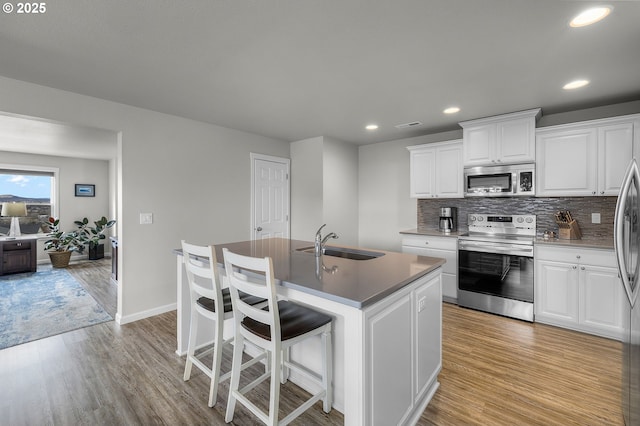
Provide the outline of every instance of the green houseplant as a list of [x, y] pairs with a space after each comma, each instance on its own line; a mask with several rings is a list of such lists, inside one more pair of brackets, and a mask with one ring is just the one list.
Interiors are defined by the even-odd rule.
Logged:
[[49, 231], [47, 235], [49, 237], [44, 244], [44, 249], [47, 250], [53, 267], [60, 268], [68, 266], [71, 254], [75, 251], [83, 253], [85, 246], [83, 238], [77, 231], [65, 232], [60, 229], [60, 220], [57, 218], [49, 217], [45, 224]]
[[98, 220], [93, 222], [94, 226], [89, 226], [89, 221], [86, 217], [79, 221], [74, 222], [78, 228], [78, 232], [83, 242], [89, 246], [89, 260], [96, 260], [104, 257], [104, 245], [101, 240], [106, 239], [105, 231], [115, 225], [116, 220], [109, 220], [104, 216]]

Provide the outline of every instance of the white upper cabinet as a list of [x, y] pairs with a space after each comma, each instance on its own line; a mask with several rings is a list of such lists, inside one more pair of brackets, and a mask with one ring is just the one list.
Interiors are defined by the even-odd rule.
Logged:
[[617, 196], [628, 163], [633, 156], [634, 118], [613, 118], [537, 129], [537, 155], [536, 153], [537, 196]]
[[534, 162], [536, 153], [535, 148], [535, 127], [536, 121], [542, 111], [538, 108], [504, 115], [468, 121], [459, 123], [463, 130], [463, 160], [464, 166], [472, 166], [506, 164]]
[[410, 196], [414, 198], [460, 198], [464, 196], [463, 189], [462, 142], [461, 140], [406, 147], [410, 152]]

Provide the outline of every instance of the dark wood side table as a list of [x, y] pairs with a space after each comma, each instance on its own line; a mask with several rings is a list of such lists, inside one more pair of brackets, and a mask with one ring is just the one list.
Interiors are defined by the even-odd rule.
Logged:
[[0, 258], [2, 261], [0, 264], [0, 275], [28, 272], [35, 272], [37, 267], [37, 239], [33, 238], [17, 238], [15, 239], [0, 239]]

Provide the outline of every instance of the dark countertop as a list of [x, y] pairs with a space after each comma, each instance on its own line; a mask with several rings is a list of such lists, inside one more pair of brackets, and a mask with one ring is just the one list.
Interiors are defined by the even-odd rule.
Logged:
[[466, 229], [461, 229], [447, 233], [441, 231], [435, 228], [417, 228], [409, 230], [401, 231], [400, 230], [400, 234], [415, 235], [430, 236], [449, 237], [453, 237], [457, 238], [459, 236], [467, 233], [469, 231]]
[[[561, 239], [557, 238], [551, 239], [544, 239], [539, 237], [534, 240], [534, 244], [541, 245], [566, 246], [576, 248], [614, 249], [613, 238], [595, 239], [585, 238], [578, 240]], [[469, 232], [465, 229], [449, 233], [445, 233], [434, 228], [417, 228], [403, 231], [399, 234], [412, 235], [447, 237], [452, 237], [456, 238]]]
[[[420, 277], [436, 269], [445, 263], [445, 259], [371, 249], [357, 249], [378, 252], [383, 252], [384, 256], [368, 260], [354, 260], [324, 255], [319, 258], [319, 266], [314, 253], [298, 252], [298, 248], [313, 247], [313, 242], [275, 238], [261, 240], [237, 242], [215, 245], [218, 262], [223, 263], [222, 247], [226, 247], [232, 252], [255, 257], [272, 257], [275, 277], [283, 286], [311, 294], [360, 309], [379, 301]], [[322, 271], [319, 277], [316, 273], [317, 265]], [[334, 244], [330, 246], [345, 247]], [[176, 250], [177, 255], [182, 250]]]
[[608, 249], [613, 250], [614, 246], [613, 239], [582, 239], [576, 240], [564, 239], [560, 239], [556, 238], [552, 239], [537, 238], [535, 241], [536, 245], [562, 246], [574, 248], [585, 248]]

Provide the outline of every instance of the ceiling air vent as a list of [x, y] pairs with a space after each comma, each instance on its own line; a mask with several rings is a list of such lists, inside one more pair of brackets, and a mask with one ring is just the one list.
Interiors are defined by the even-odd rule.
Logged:
[[422, 125], [422, 123], [418, 121], [413, 121], [415, 122], [411, 122], [402, 124], [395, 125], [396, 128], [399, 129], [404, 129], [418, 126]]

